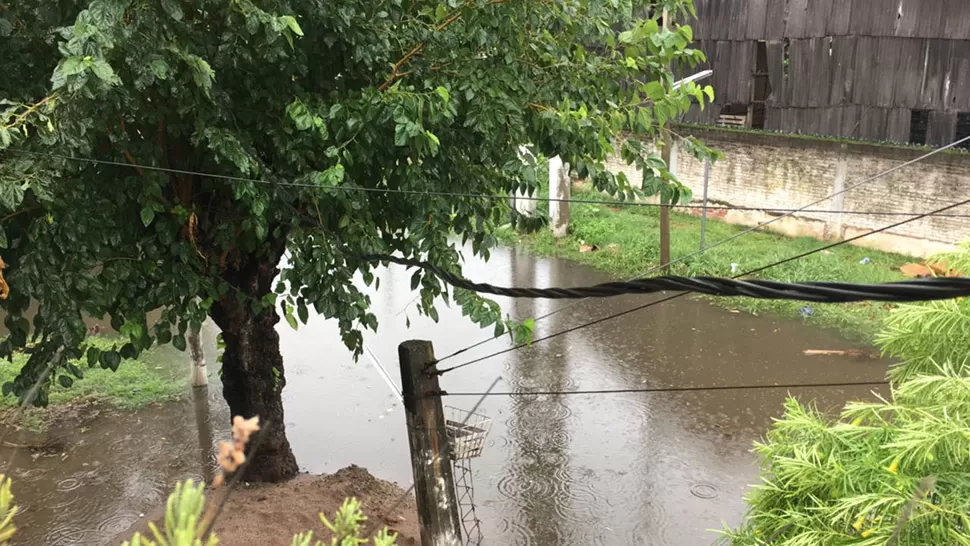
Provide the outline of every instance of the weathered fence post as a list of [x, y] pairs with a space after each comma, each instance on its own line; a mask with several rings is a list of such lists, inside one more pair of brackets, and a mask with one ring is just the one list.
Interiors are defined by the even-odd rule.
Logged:
[[434, 358], [432, 344], [428, 341], [410, 340], [399, 345], [399, 353], [404, 403], [409, 439], [422, 546], [461, 546], [458, 508], [452, 472], [451, 450], [446, 430], [438, 380], [433, 367]]
[[571, 191], [571, 182], [569, 174], [569, 164], [563, 162], [559, 155], [549, 159], [549, 182], [550, 200], [549, 204], [551, 229], [554, 237], [559, 238], [566, 236], [568, 230], [570, 217], [570, 206], [569, 202]]

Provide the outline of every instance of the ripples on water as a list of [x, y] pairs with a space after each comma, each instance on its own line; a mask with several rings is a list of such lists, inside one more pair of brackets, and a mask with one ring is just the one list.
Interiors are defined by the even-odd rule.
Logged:
[[[688, 545], [712, 543], [723, 521], [736, 524], [745, 510], [741, 495], [758, 474], [757, 462], [748, 450], [780, 411], [786, 391], [767, 390], [605, 395], [545, 395], [487, 398], [480, 409], [495, 419], [483, 456], [473, 462], [478, 513], [487, 545]], [[844, 341], [797, 324], [729, 313], [704, 303], [683, 299], [483, 362], [441, 377], [444, 390], [482, 392], [500, 373], [505, 379], [499, 390], [569, 390], [680, 386], [874, 380], [883, 376], [884, 366], [831, 357], [803, 357], [805, 348], [848, 348]], [[211, 471], [211, 453], [199, 451], [199, 438], [209, 445], [227, 434], [228, 413], [215, 384], [202, 411], [214, 431], [200, 436], [191, 399], [119, 418], [99, 418], [87, 432], [63, 431], [66, 456], [17, 451], [12, 471], [17, 499], [26, 509], [18, 518], [18, 544], [102, 545], [163, 499], [177, 479], [200, 478]], [[281, 323], [280, 335], [289, 381], [284, 393], [287, 432], [303, 471], [320, 473], [359, 463], [377, 476], [409, 485], [411, 477], [403, 412], [369, 361], [354, 363], [340, 341], [333, 323], [313, 319], [296, 333]], [[380, 335], [367, 335], [367, 342], [385, 368], [397, 379], [396, 345], [407, 339], [431, 339], [442, 356], [481, 339], [485, 334], [462, 318], [459, 309], [440, 307], [440, 324], [416, 317], [407, 271], [392, 269], [382, 274], [382, 291], [374, 296], [374, 309], [381, 321]], [[497, 249], [488, 267], [471, 261], [465, 274], [478, 281], [520, 286], [576, 286], [605, 280], [584, 267]], [[538, 323], [537, 335], [546, 334], [643, 303], [642, 297], [589, 301]], [[504, 311], [519, 319], [543, 315], [560, 304], [543, 301], [499, 301]], [[838, 406], [848, 397], [865, 397], [866, 389], [794, 393], [820, 399], [822, 407]], [[455, 359], [454, 364], [508, 346], [505, 338]], [[475, 398], [454, 398], [445, 402], [470, 410]]]
[[[56, 546], [100, 546], [109, 543], [120, 533], [130, 528], [146, 512], [163, 502], [176, 481], [189, 478], [201, 479], [203, 463], [198, 448], [198, 435], [194, 423], [185, 419], [192, 414], [192, 400], [151, 407], [132, 414], [107, 412], [86, 423], [48, 432], [46, 436], [63, 442], [64, 450], [52, 453], [24, 448], [0, 450], [0, 456], [13, 461], [14, 494], [21, 509], [16, 521], [18, 529], [14, 544]], [[226, 412], [217, 411], [211, 418], [229, 421]], [[45, 441], [41, 438], [26, 441]]]

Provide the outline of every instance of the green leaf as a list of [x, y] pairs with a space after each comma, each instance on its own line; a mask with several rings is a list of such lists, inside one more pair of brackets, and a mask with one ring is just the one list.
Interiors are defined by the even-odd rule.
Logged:
[[395, 146], [402, 147], [408, 145], [409, 139], [408, 125], [405, 121], [405, 123], [398, 123], [395, 127], [394, 142]]
[[448, 6], [442, 3], [440, 3], [436, 6], [434, 15], [436, 22], [442, 22], [447, 16], [449, 12]]
[[662, 99], [665, 95], [665, 90], [663, 86], [660, 82], [656, 81], [651, 81], [645, 84], [645, 91], [647, 95], [650, 99], [654, 101], [658, 101]]
[[307, 324], [308, 320], [308, 309], [304, 300], [298, 300], [297, 310], [300, 321], [304, 324]]
[[73, 385], [74, 379], [69, 376], [65, 375], [60, 375], [58, 378], [58, 382], [60, 386], [66, 389], [71, 387]]
[[167, 62], [161, 59], [155, 59], [150, 62], [149, 65], [152, 72], [155, 77], [161, 80], [165, 80], [167, 78], [170, 71], [170, 68]]
[[173, 19], [177, 21], [181, 21], [183, 17], [183, 13], [182, 9], [177, 0], [162, 0], [161, 3], [163, 10]]
[[116, 351], [111, 351], [101, 352], [100, 359], [101, 368], [110, 369], [116, 372], [121, 362], [121, 355]]
[[308, 109], [304, 103], [297, 98], [286, 107], [286, 114], [291, 119], [298, 130], [305, 130], [310, 128], [313, 124], [314, 120]]
[[618, 38], [621, 44], [629, 44], [633, 43], [635, 36], [633, 30], [628, 30], [620, 33]]
[[194, 83], [203, 90], [207, 97], [210, 93], [215, 76], [215, 73], [207, 61], [195, 55], [188, 55], [186, 58], [192, 73]]
[[152, 222], [154, 218], [155, 214], [154, 208], [149, 204], [144, 205], [140, 212], [141, 221], [145, 227], [149, 226]]
[[133, 359], [137, 357], [138, 353], [133, 344], [131, 343], [127, 343], [123, 345], [120, 351], [120, 356], [124, 359]]
[[66, 367], [69, 372], [75, 377], [82, 380], [84, 376], [83, 371], [79, 367], [72, 363], [69, 363]]
[[304, 36], [304, 33], [298, 22], [295, 17], [291, 16], [282, 16], [280, 19], [294, 34], [301, 37]]
[[54, 71], [51, 78], [52, 86], [52, 90], [56, 90], [66, 85], [69, 77], [82, 73], [86, 69], [86, 65], [82, 57], [74, 56], [62, 60], [57, 66]]
[[8, 241], [6, 231], [1, 224], [0, 226], [0, 248], [4, 249], [8, 248]]
[[173, 347], [180, 351], [186, 351], [186, 340], [184, 335], [180, 334], [173, 336], [171, 343]]
[[343, 181], [345, 173], [344, 166], [339, 163], [327, 169], [316, 177], [316, 182], [322, 186], [337, 186]]
[[290, 325], [290, 328], [297, 330], [301, 327], [297, 324], [296, 319], [293, 315], [293, 310], [290, 306], [290, 304], [284, 301], [283, 304], [283, 316], [286, 320], [286, 323]]
[[704, 92], [707, 96], [709, 101], [713, 101], [714, 99], [714, 90], [712, 86], [710, 85], [706, 85], [703, 90]]
[[9, 147], [12, 141], [12, 138], [9, 131], [5, 129], [0, 128], [0, 149]]
[[678, 28], [688, 42], [693, 41], [693, 32], [691, 27], [686, 25], [682, 25]]
[[87, 359], [89, 367], [94, 367], [100, 360], [102, 352], [99, 348], [94, 347], [90, 347], [87, 351]]
[[447, 88], [442, 86], [437, 86], [435, 92], [446, 102], [450, 101], [450, 94]]
[[102, 60], [94, 60], [91, 65], [92, 72], [101, 80], [107, 84], [114, 85], [121, 83], [119, 79], [109, 64]]

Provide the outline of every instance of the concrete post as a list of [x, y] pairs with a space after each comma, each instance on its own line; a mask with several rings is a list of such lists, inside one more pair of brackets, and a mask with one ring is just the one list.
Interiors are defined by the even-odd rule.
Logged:
[[563, 162], [559, 155], [549, 159], [549, 187], [551, 200], [549, 204], [551, 229], [554, 237], [558, 239], [567, 235], [570, 217], [570, 206], [569, 201], [571, 193], [571, 182], [569, 174], [569, 164]]
[[458, 506], [452, 472], [451, 450], [446, 430], [438, 380], [433, 368], [434, 356], [431, 342], [414, 340], [402, 343], [399, 347], [399, 354], [405, 412], [408, 431], [422, 546], [461, 546]]
[[845, 190], [848, 173], [848, 167], [847, 146], [842, 144], [839, 150], [835, 168], [834, 179], [832, 191], [837, 194], [832, 200], [832, 205], [833, 209], [839, 211], [832, 220], [829, 230], [828, 237], [834, 239], [841, 239], [843, 236], [844, 220], [842, 211], [844, 210]]
[[[531, 218], [535, 217], [537, 208], [537, 201], [524, 192], [519, 191], [514, 194], [514, 208], [520, 215]], [[526, 146], [519, 146], [518, 156], [520, 160], [525, 164], [536, 165], [537, 159]]]
[[189, 328], [187, 335], [187, 343], [189, 347], [192, 364], [191, 380], [193, 387], [203, 387], [207, 386], [207, 375], [206, 366], [203, 349], [200, 337], [200, 330]]

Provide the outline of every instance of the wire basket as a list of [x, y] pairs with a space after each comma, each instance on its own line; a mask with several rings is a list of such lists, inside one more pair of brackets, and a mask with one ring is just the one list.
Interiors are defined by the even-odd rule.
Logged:
[[452, 450], [452, 456], [454, 460], [475, 458], [480, 456], [483, 450], [485, 439], [491, 427], [492, 419], [482, 414], [473, 413], [446, 405], [446, 431]]

